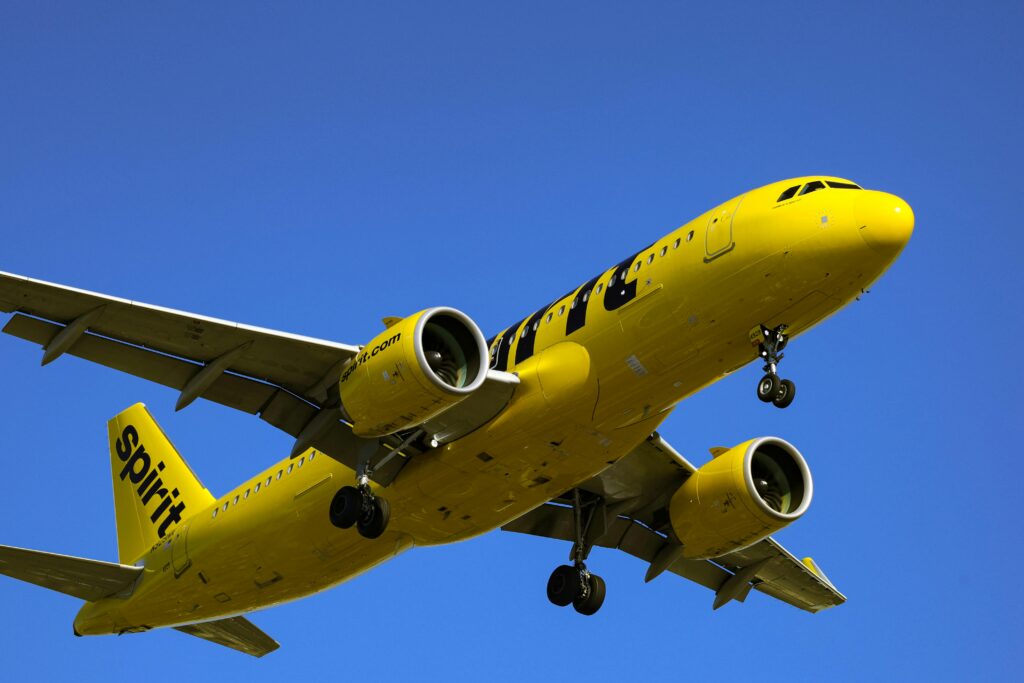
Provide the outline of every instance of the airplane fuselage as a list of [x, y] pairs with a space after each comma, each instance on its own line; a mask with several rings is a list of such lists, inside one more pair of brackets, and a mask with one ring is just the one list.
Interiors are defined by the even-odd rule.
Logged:
[[840, 179], [813, 177], [775, 183], [749, 192], [715, 207], [499, 333], [491, 340], [492, 368], [517, 373], [521, 382], [505, 411], [469, 435], [413, 458], [387, 490], [392, 522], [383, 536], [372, 541], [332, 525], [326, 511], [338, 487], [355, 484], [355, 472], [316, 450], [275, 464], [173, 527], [170, 537], [144, 556], [145, 572], [129, 598], [109, 598], [84, 606], [74, 624], [81, 635], [120, 632], [206, 620], [246, 612], [302, 597], [336, 585], [413, 546], [456, 542], [493, 530], [585, 481], [625, 455], [657, 427], [681, 400], [756, 359], [756, 330], [786, 324], [789, 336], [799, 335], [852, 300], [884, 272], [905, 244], [913, 221], [909, 207], [894, 195], [858, 189], [826, 188], [778, 201], [790, 186]]

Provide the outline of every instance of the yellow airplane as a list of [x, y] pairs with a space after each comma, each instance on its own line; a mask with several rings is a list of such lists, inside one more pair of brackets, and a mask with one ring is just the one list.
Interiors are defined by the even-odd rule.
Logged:
[[119, 552], [118, 564], [0, 546], [0, 572], [86, 600], [74, 623], [76, 635], [117, 634], [169, 627], [260, 657], [279, 646], [241, 614], [328, 589], [412, 547], [461, 541], [498, 528], [572, 542], [571, 563], [554, 569], [546, 587], [550, 602], [593, 615], [604, 601], [605, 583], [585, 565], [593, 546], [617, 548], [648, 562], [647, 581], [668, 570], [715, 591], [714, 609], [756, 590], [813, 613], [846, 600], [809, 557], [799, 561], [769, 536], [805, 513], [813, 494], [812, 478], [801, 452], [779, 437], [754, 438], [731, 448], [711, 448], [712, 460], [697, 468], [654, 431], [680, 400], [756, 359], [766, 368], [756, 390], [758, 399], [783, 409], [795, 399], [795, 385], [777, 374], [785, 344], [857, 297], [893, 263], [914, 230], [913, 212], [903, 199], [837, 178], [815, 176], [777, 182], [733, 198], [652, 243], [487, 340], [469, 317], [451, 308], [431, 308], [405, 318], [386, 318], [384, 331], [364, 346], [351, 346], [233, 323], [0, 273], [0, 310], [14, 314], [2, 331], [43, 346], [43, 365], [67, 353], [178, 389], [177, 410], [202, 397], [255, 415], [297, 438], [290, 456], [217, 498], [202, 485], [142, 404], [129, 407], [108, 423]]

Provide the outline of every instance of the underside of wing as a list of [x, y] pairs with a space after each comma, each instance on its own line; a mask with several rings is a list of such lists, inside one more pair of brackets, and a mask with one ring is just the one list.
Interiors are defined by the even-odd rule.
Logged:
[[519, 380], [509, 373], [488, 371], [480, 387], [471, 395], [415, 430], [379, 438], [357, 437], [338, 409], [337, 386], [342, 373], [359, 351], [358, 347], [265, 329], [122, 299], [0, 272], [0, 311], [15, 313], [3, 328], [4, 333], [42, 345], [44, 364], [66, 353], [161, 384], [178, 391], [177, 410], [200, 397], [256, 416], [296, 438], [294, 456], [312, 446], [355, 469], [362, 463], [371, 463], [375, 482], [389, 485], [408, 459], [436, 445], [460, 438], [493, 418], [507, 405]]
[[[715, 592], [713, 607], [717, 609], [732, 600], [743, 602], [752, 588], [808, 612], [816, 612], [842, 603], [846, 599], [809, 558], [802, 563], [770, 537], [743, 549], [710, 559], [688, 559], [683, 557], [683, 549], [672, 530], [667, 507], [672, 496], [697, 469], [655, 433], [616, 463], [572, 492], [537, 508], [504, 526], [503, 530], [581, 543], [587, 553], [592, 546], [619, 549], [648, 563], [647, 582], [666, 571], [689, 579]], [[582, 530], [582, 538], [577, 538], [577, 529]]]
[[56, 323], [55, 334], [45, 334], [35, 331], [32, 340], [48, 337], [45, 342], [44, 362], [48, 362], [71, 348], [87, 333], [185, 361], [192, 366], [193, 375], [198, 366], [216, 365], [223, 372], [228, 371], [256, 380], [280, 386], [297, 395], [316, 400], [340, 374], [343, 364], [358, 352], [358, 347], [285, 333], [146, 304], [0, 272], [0, 311], [17, 313], [4, 331], [27, 339], [27, 323], [22, 319], [25, 315]]
[[221, 645], [258, 658], [272, 652], [280, 647], [278, 643], [246, 618], [238, 616], [229, 618], [176, 627], [175, 630]]

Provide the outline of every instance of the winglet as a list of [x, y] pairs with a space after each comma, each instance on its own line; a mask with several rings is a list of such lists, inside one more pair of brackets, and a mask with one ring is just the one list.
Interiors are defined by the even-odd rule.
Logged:
[[401, 317], [388, 316], [383, 318], [382, 317], [382, 322], [385, 326], [385, 328], [390, 328], [405, 319]]
[[802, 559], [802, 564], [806, 567], [820, 579], [834, 589], [834, 585], [811, 557], [806, 557]]

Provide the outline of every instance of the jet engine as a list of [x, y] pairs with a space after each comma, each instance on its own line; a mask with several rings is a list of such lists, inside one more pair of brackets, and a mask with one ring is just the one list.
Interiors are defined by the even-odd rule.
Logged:
[[339, 383], [339, 392], [343, 411], [353, 426], [354, 434], [365, 437], [378, 437], [421, 424], [464, 399], [483, 384], [486, 375], [488, 354], [485, 339], [477, 326], [468, 316], [453, 308], [437, 307], [424, 310], [390, 325], [386, 330], [369, 342], [344, 370]]
[[810, 472], [803, 457], [796, 448], [784, 440], [773, 437], [762, 437], [745, 442], [722, 453], [701, 467], [683, 484], [670, 501], [669, 514], [672, 528], [682, 544], [684, 558], [712, 558], [749, 546], [793, 522], [805, 512], [811, 501], [813, 488]]

